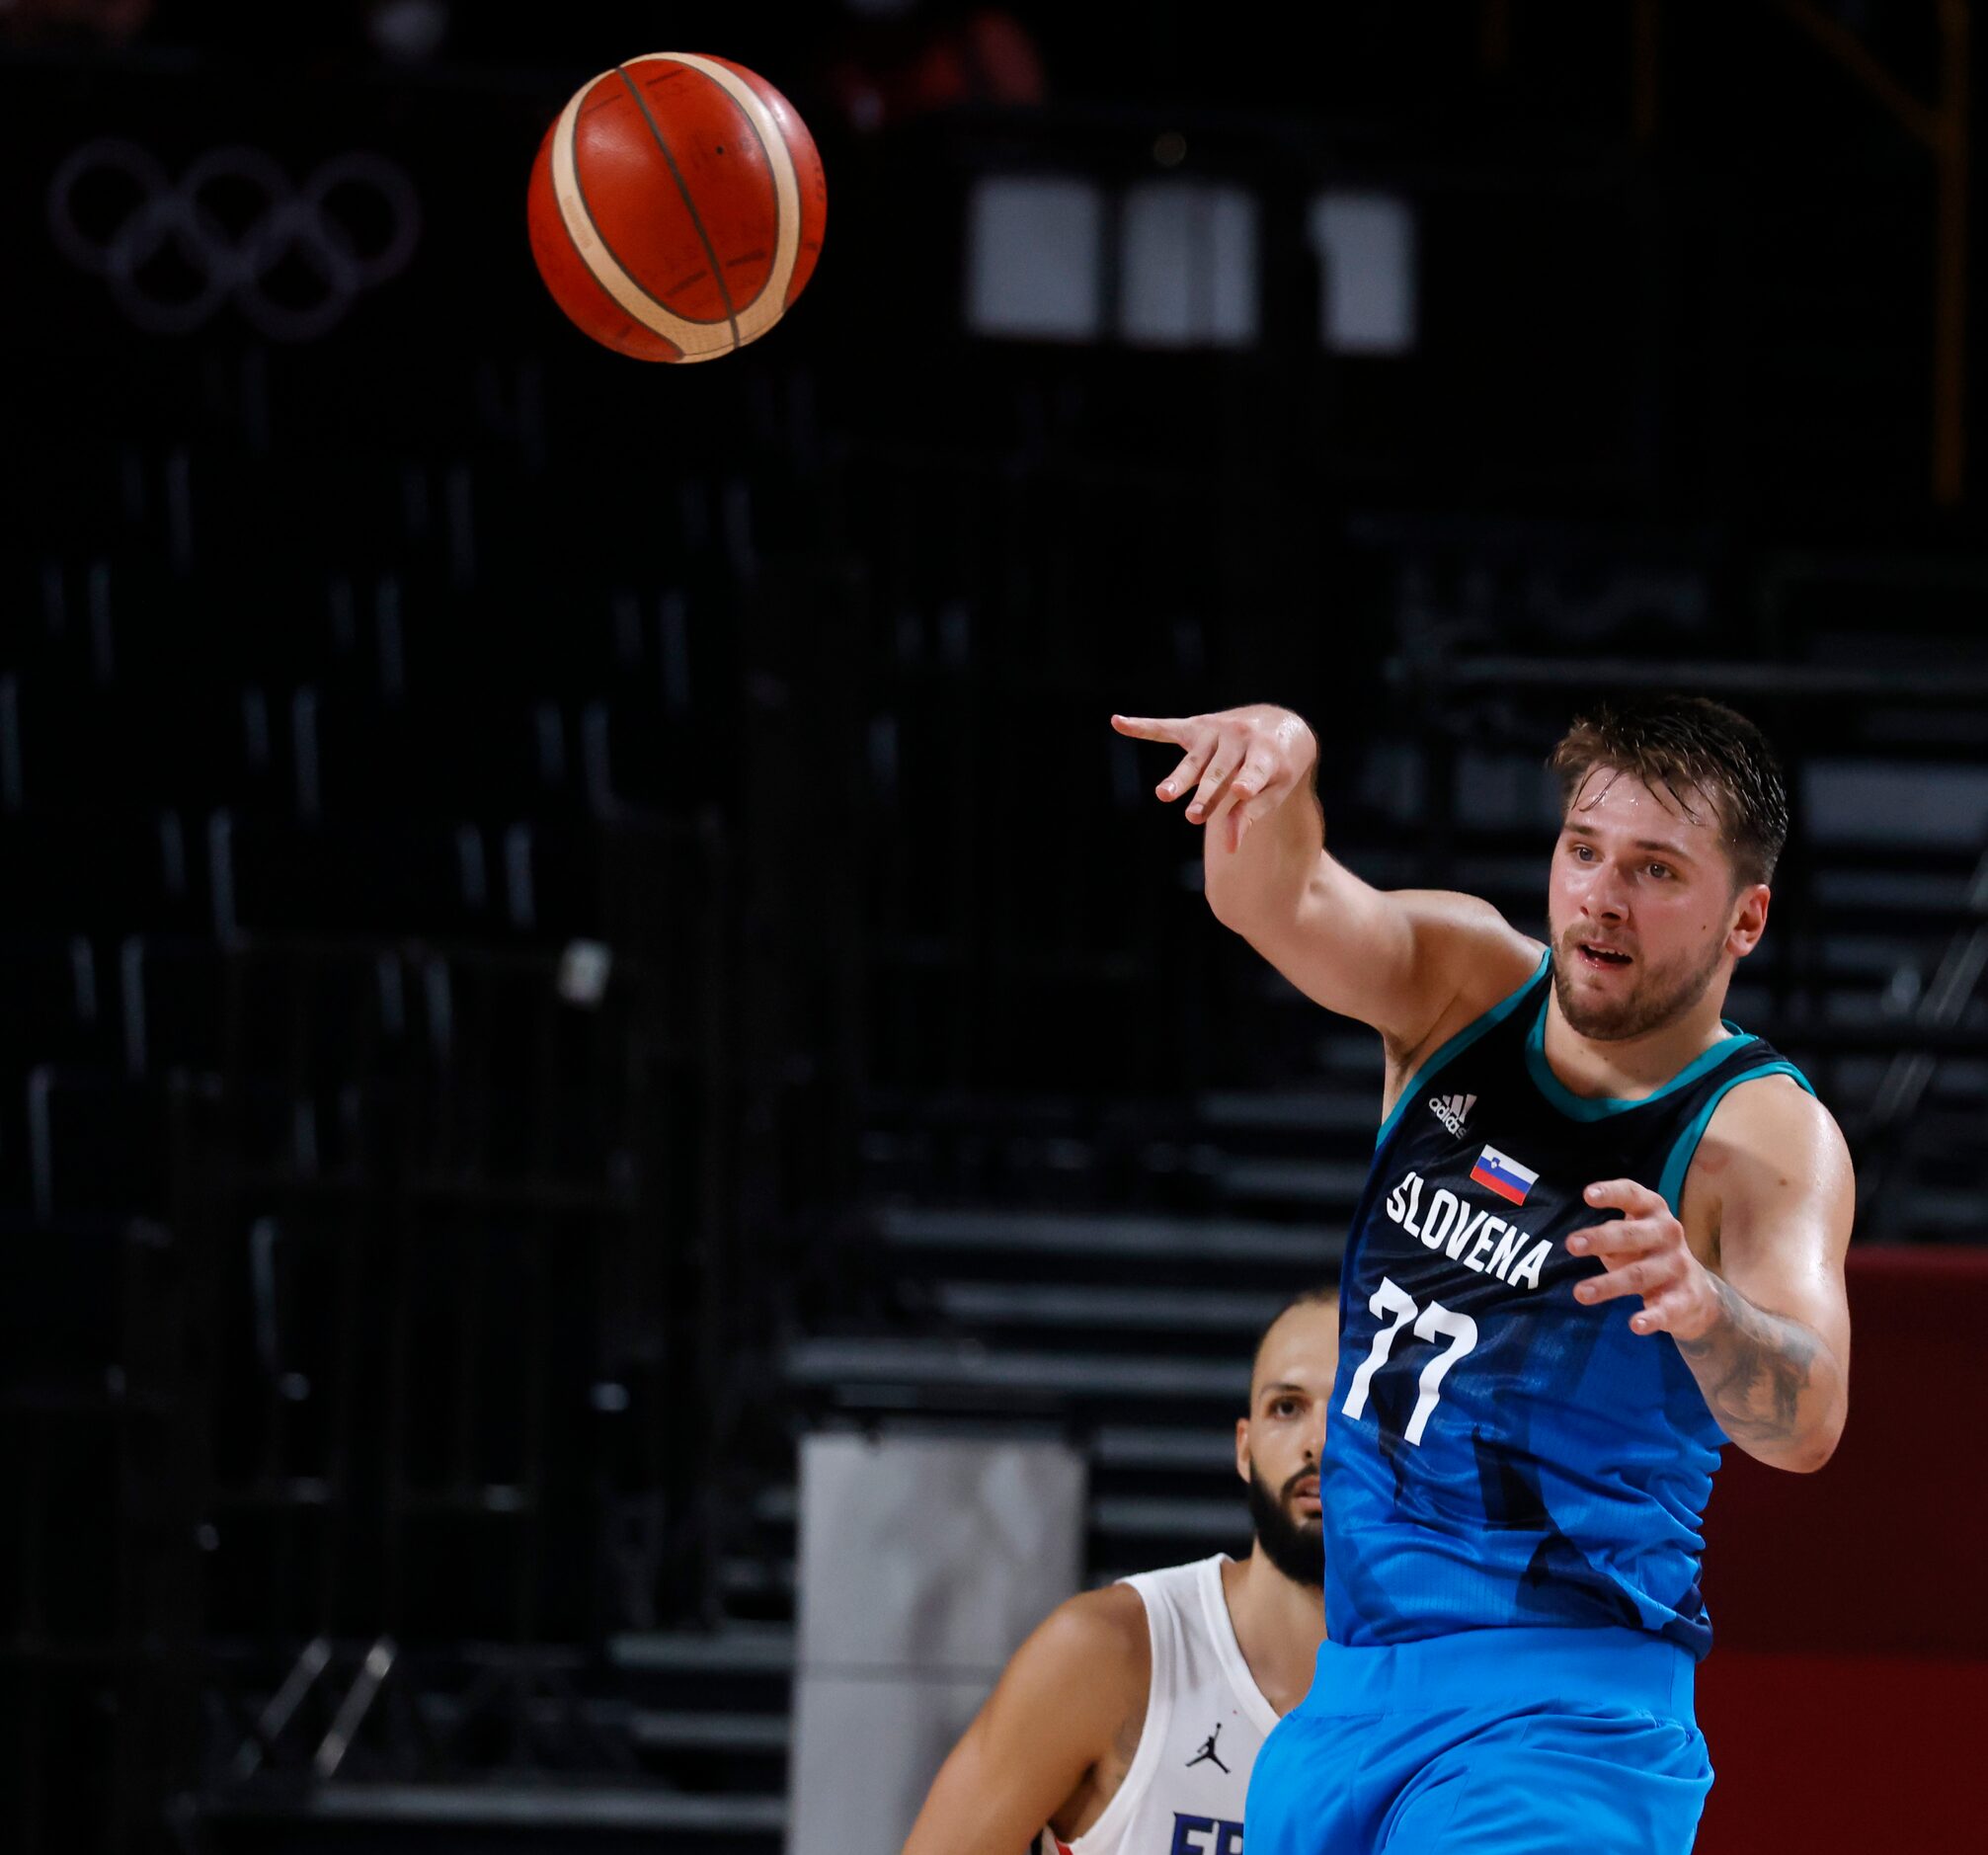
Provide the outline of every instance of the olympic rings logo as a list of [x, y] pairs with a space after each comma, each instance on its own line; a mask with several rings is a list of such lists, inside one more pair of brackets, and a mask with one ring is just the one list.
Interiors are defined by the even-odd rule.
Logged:
[[324, 335], [342, 321], [361, 292], [384, 283], [407, 268], [422, 230], [419, 198], [406, 172], [383, 156], [354, 150], [320, 164], [299, 187], [272, 156], [248, 147], [225, 147], [202, 154], [175, 182], [155, 155], [132, 143], [109, 138], [92, 141], [67, 156], [50, 181], [49, 227], [58, 249], [83, 270], [108, 282], [114, 299], [133, 324], [152, 333], [185, 334], [203, 327], [231, 300], [252, 326], [274, 341], [304, 342]]

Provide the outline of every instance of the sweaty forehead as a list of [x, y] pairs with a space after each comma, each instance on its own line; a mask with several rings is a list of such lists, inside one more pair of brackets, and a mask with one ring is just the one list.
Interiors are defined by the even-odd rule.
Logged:
[[1598, 765], [1585, 773], [1567, 805], [1566, 822], [1598, 829], [1619, 828], [1649, 835], [1658, 830], [1700, 832], [1714, 837], [1720, 832], [1716, 800], [1701, 787], [1686, 782], [1675, 786], [1662, 780], [1652, 784], [1633, 771]]

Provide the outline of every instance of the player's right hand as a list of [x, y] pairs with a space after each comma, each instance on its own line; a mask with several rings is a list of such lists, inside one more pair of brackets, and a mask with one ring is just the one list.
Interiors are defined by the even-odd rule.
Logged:
[[1238, 848], [1250, 826], [1277, 808], [1311, 774], [1317, 757], [1317, 742], [1310, 726], [1293, 711], [1266, 703], [1178, 719], [1112, 715], [1112, 725], [1118, 732], [1140, 739], [1172, 744], [1184, 752], [1179, 765], [1156, 786], [1156, 796], [1168, 803], [1193, 787], [1186, 815], [1191, 823], [1213, 825], [1232, 818], [1230, 849]]

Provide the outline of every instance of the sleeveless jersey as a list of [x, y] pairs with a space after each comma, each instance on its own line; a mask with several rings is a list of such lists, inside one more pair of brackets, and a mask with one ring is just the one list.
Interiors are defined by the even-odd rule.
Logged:
[[1603, 1270], [1598, 1258], [1567, 1255], [1564, 1238], [1603, 1219], [1581, 1197], [1589, 1183], [1628, 1176], [1656, 1189], [1677, 1213], [1691, 1160], [1718, 1102], [1738, 1084], [1779, 1073], [1809, 1084], [1766, 1043], [1726, 1025], [1729, 1034], [1648, 1097], [1632, 1101], [1577, 1097], [1551, 1074], [1543, 1045], [1551, 968], [1549, 954], [1529, 982], [1439, 1049], [1408, 1084], [1384, 1123], [1342, 1262], [1342, 1348], [1321, 1472], [1328, 1636], [1353, 1649], [1498, 1625], [1643, 1628], [1703, 1657], [1711, 1636], [1700, 1585], [1701, 1519], [1724, 1437], [1670, 1336], [1631, 1332], [1636, 1295], [1590, 1307], [1572, 1299], [1575, 1282]]
[[1241, 1855], [1244, 1804], [1255, 1756], [1279, 1718], [1257, 1688], [1239, 1648], [1226, 1602], [1218, 1557], [1126, 1579], [1146, 1605], [1153, 1666], [1146, 1715], [1132, 1767], [1090, 1829], [1071, 1843], [1062, 1843], [1045, 1827], [1036, 1846], [1041, 1855]]

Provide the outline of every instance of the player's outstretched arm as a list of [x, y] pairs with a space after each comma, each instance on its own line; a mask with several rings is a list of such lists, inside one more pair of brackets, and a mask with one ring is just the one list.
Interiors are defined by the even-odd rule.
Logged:
[[1434, 891], [1380, 892], [1354, 875], [1325, 850], [1323, 813], [1313, 787], [1318, 744], [1309, 724], [1290, 710], [1262, 704], [1183, 718], [1112, 717], [1118, 732], [1179, 748], [1182, 758], [1156, 788], [1166, 803], [1190, 793], [1187, 820], [1204, 826], [1205, 890], [1213, 913], [1317, 1004], [1377, 1028], [1397, 1054], [1417, 1050], [1460, 1002], [1469, 1018], [1522, 985], [1540, 951], [1478, 898]]
[[1013, 1655], [993, 1693], [941, 1768], [905, 1847], [904, 1855], [1026, 1855], [1042, 1827], [1079, 1800], [1100, 1766], [1139, 1738], [1150, 1680], [1151, 1652], [1143, 1601], [1130, 1586], [1115, 1586], [1074, 1597], [1051, 1613]]

